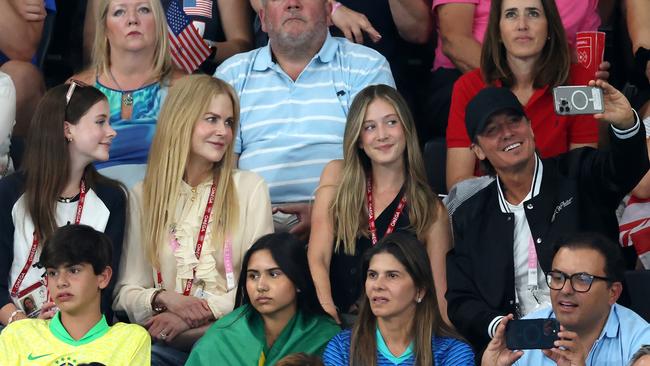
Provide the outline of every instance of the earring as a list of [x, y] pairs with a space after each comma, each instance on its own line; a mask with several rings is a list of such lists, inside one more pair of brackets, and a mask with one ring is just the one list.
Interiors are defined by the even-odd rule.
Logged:
[[70, 144], [73, 140], [70, 136], [68, 139], [67, 137], [67, 140]]
[[420, 297], [416, 298], [416, 303], [419, 303], [417, 304], [421, 303], [422, 299], [423, 298]]
[[301, 289], [297, 288], [296, 291], [297, 293], [301, 293]]

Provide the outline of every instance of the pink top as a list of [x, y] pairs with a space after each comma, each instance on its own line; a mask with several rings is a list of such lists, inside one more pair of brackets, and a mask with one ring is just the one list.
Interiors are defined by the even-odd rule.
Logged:
[[[473, 37], [480, 43], [482, 43], [487, 27], [489, 16], [490, 6], [491, 0], [433, 0], [432, 11], [434, 15], [434, 22], [437, 17], [437, 8], [435, 7], [446, 4], [454, 3], [475, 4], [475, 10], [472, 28]], [[440, 67], [449, 68], [456, 68], [449, 58], [442, 53], [442, 42], [438, 25], [436, 20], [436, 28], [438, 35], [437, 46], [435, 51], [435, 55], [433, 68], [434, 70]]]
[[[593, 31], [597, 30], [600, 24], [600, 19], [598, 13], [598, 0], [555, 0], [565, 29], [570, 46], [572, 49], [575, 43], [575, 36], [578, 31]], [[475, 14], [472, 26], [472, 33], [474, 38], [481, 44], [487, 28], [491, 0], [433, 0], [432, 11], [434, 15], [434, 20], [437, 19], [436, 7], [443, 4], [456, 3], [475, 4]], [[456, 68], [450, 59], [446, 57], [442, 51], [442, 43], [437, 22], [436, 26], [438, 33], [438, 38], [433, 68], [434, 70], [440, 67], [449, 68]]]

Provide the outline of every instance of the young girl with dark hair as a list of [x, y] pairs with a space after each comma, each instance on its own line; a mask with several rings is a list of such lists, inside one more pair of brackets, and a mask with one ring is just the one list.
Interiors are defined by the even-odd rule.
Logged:
[[[0, 323], [5, 324], [27, 317], [21, 299], [32, 297], [41, 317], [50, 318], [54, 313], [43, 278], [44, 270], [32, 267], [38, 261], [44, 240], [51, 236], [57, 227], [72, 223], [85, 224], [105, 233], [111, 238], [115, 255], [111, 266], [117, 271], [122, 245], [125, 219], [126, 199], [125, 193], [120, 184], [97, 173], [92, 162], [108, 160], [111, 143], [116, 134], [109, 124], [108, 104], [105, 96], [97, 89], [74, 82], [58, 86], [50, 90], [39, 103], [31, 123], [22, 169], [0, 181], [0, 195], [3, 199], [0, 205], [0, 279]], [[102, 310], [110, 323], [112, 319], [111, 300], [114, 279], [102, 295]]]
[[305, 249], [302, 243], [289, 233], [268, 234], [260, 239], [249, 249], [244, 258], [237, 294], [237, 304], [241, 306], [214, 324], [194, 348], [186, 365], [192, 366], [203, 365], [274, 365], [285, 356], [297, 352], [320, 355], [330, 338], [341, 329], [326, 315], [318, 302], [309, 271]]

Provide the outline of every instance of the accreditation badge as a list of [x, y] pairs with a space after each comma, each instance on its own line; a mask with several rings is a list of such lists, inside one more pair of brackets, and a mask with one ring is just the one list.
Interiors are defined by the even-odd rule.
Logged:
[[16, 307], [25, 312], [26, 315], [31, 318], [36, 318], [40, 313], [42, 307], [47, 301], [47, 289], [44, 283], [39, 281], [19, 292], [16, 297], [13, 297], [13, 301]]

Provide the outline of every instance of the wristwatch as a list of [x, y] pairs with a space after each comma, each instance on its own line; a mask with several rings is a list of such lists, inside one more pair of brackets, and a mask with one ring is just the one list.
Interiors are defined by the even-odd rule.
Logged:
[[168, 309], [163, 305], [161, 304], [156, 301], [159, 294], [165, 290], [164, 288], [160, 288], [155, 291], [152, 297], [151, 304], [153, 311], [157, 314], [161, 313], [166, 311]]

